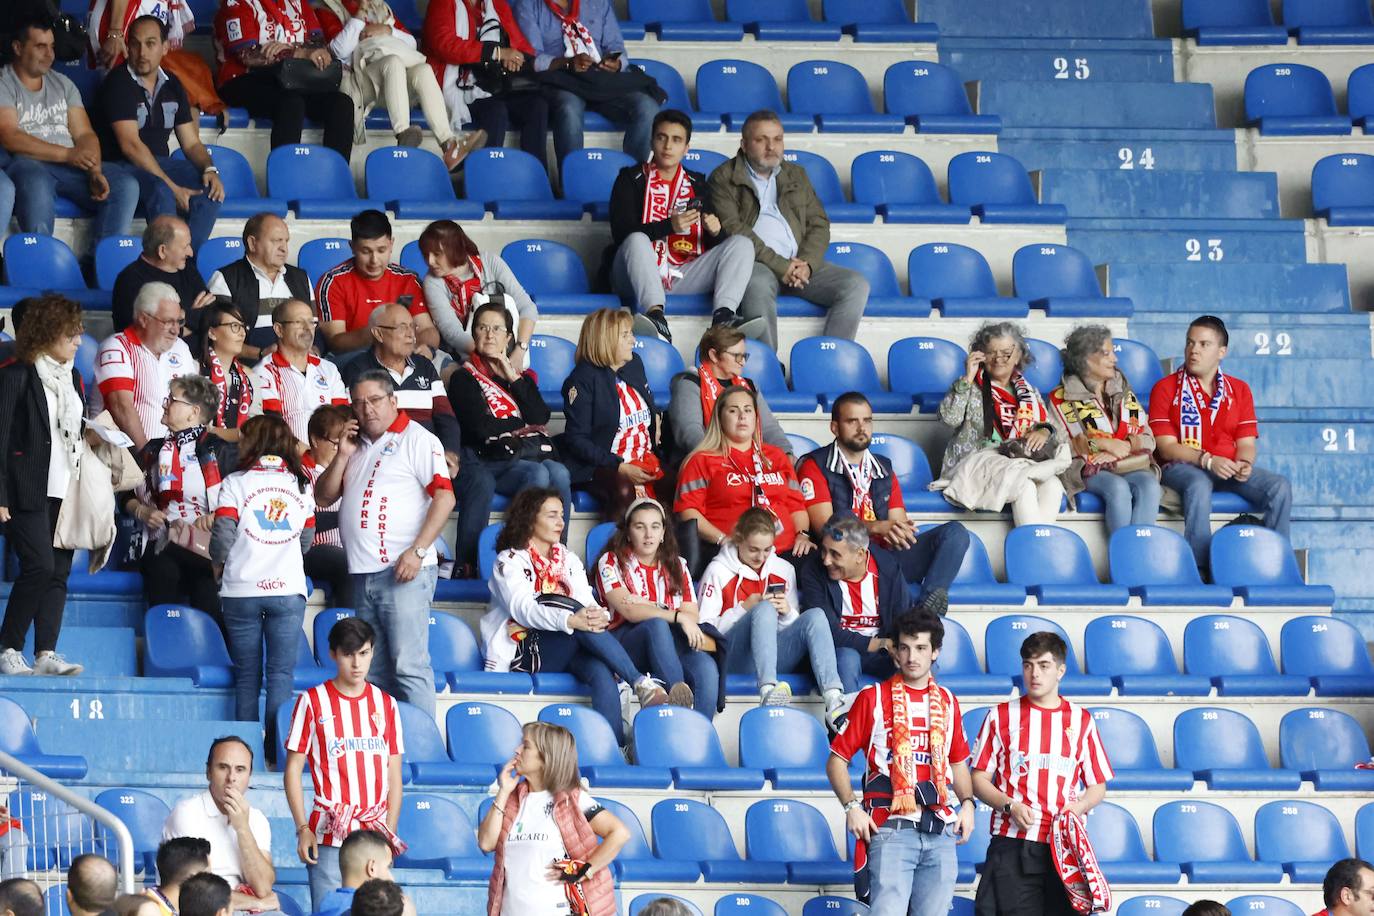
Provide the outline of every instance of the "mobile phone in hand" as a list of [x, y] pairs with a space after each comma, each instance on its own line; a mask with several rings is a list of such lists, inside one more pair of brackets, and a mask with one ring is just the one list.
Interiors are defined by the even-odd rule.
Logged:
[[769, 596], [780, 595], [785, 594], [786, 585], [782, 582], [770, 582], [766, 587], [765, 594]]

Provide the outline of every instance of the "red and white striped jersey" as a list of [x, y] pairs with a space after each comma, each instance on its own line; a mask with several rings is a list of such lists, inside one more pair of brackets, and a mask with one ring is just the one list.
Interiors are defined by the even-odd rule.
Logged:
[[277, 350], [270, 357], [260, 362], [253, 373], [254, 401], [250, 414], [275, 413], [281, 415], [301, 442], [308, 444], [308, 425], [311, 414], [320, 406], [327, 404], [344, 405], [350, 402], [337, 368], [333, 363], [308, 354], [306, 370], [301, 373]]
[[623, 381], [617, 380], [617, 393], [620, 407], [618, 431], [611, 444], [611, 451], [626, 461], [633, 461], [651, 450], [653, 446], [650, 430], [650, 411], [646, 402], [633, 387]]
[[134, 406], [146, 439], [155, 439], [166, 435], [167, 431], [161, 420], [170, 382], [178, 376], [199, 374], [199, 367], [186, 344], [178, 338], [167, 351], [158, 356], [145, 346], [133, 325], [101, 343], [96, 359], [95, 378], [103, 404], [115, 390], [132, 392]]
[[878, 572], [876, 562], [870, 552], [867, 570], [862, 580], [854, 582], [843, 580], [839, 582], [842, 603], [840, 624], [842, 629], [873, 638], [878, 635], [881, 619], [878, 604]]
[[973, 768], [988, 773], [994, 786], [1034, 812], [1037, 818], [1029, 830], [1021, 830], [1010, 817], [994, 809], [990, 826], [991, 835], [1049, 843], [1052, 819], [1080, 796], [1080, 789], [1108, 782], [1114, 774], [1089, 710], [1064, 699], [1056, 709], [1042, 709], [1024, 697], [999, 704], [987, 715], [978, 739]]
[[333, 825], [330, 811], [344, 805], [356, 814], [387, 801], [389, 757], [403, 754], [404, 748], [396, 701], [379, 688], [369, 683], [359, 697], [348, 697], [339, 692], [331, 679], [302, 693], [295, 702], [286, 750], [306, 755], [316, 802], [308, 821], [322, 845], [339, 847], [354, 825]]
[[[692, 602], [696, 600], [691, 577], [686, 561], [679, 557], [678, 562], [682, 565], [683, 594], [672, 595], [666, 572], [660, 566], [644, 567], [633, 554], [625, 561], [624, 570], [612, 551], [607, 551], [598, 559], [596, 583], [599, 596], [603, 599], [616, 588], [625, 588], [635, 595], [655, 603], [669, 610], [678, 610], [684, 602]], [[614, 629], [624, 622], [624, 618], [614, 610], [607, 629]]]

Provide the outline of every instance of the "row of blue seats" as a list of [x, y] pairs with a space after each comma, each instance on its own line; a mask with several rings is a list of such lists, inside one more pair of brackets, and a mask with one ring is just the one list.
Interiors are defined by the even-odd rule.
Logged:
[[1181, 13], [1184, 34], [1202, 45], [1285, 45], [1292, 34], [1301, 45], [1362, 44], [1374, 43], [1374, 19], [1369, 4], [1363, 0], [1282, 0], [1282, 27], [1275, 24], [1270, 0], [1183, 0]]
[[1262, 135], [1273, 136], [1351, 134], [1353, 125], [1364, 127], [1367, 119], [1374, 114], [1374, 65], [1364, 65], [1351, 72], [1347, 81], [1347, 115], [1339, 114], [1330, 80], [1321, 70], [1304, 64], [1284, 62], [1261, 65], [1250, 71], [1245, 80], [1244, 99], [1247, 124], [1258, 127]]

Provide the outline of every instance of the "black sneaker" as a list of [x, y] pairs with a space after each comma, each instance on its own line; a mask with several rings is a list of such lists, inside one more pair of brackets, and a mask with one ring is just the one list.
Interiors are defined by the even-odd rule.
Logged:
[[928, 610], [942, 617], [947, 615], [949, 603], [947, 590], [943, 588], [936, 588], [929, 592], [921, 601], [920, 608], [924, 610]]
[[723, 307], [715, 309], [712, 316], [712, 326], [725, 326], [739, 330], [747, 337], [754, 338], [764, 329], [765, 319], [761, 317], [747, 318], [740, 316], [736, 311]]
[[672, 343], [672, 336], [663, 308], [654, 308], [636, 315], [633, 324], [634, 331], [641, 336], [655, 335], [667, 343]]

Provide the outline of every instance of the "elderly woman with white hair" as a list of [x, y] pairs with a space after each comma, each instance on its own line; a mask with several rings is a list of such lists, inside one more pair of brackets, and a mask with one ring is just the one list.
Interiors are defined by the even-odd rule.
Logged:
[[1127, 525], [1153, 525], [1157, 518], [1161, 496], [1160, 469], [1153, 459], [1155, 444], [1146, 410], [1117, 366], [1111, 331], [1103, 325], [1088, 325], [1075, 328], [1067, 337], [1062, 352], [1064, 371], [1061, 383], [1049, 396], [1051, 420], [1068, 442], [1074, 459], [1062, 478], [1070, 498], [1085, 490], [1103, 499], [1108, 533]]

